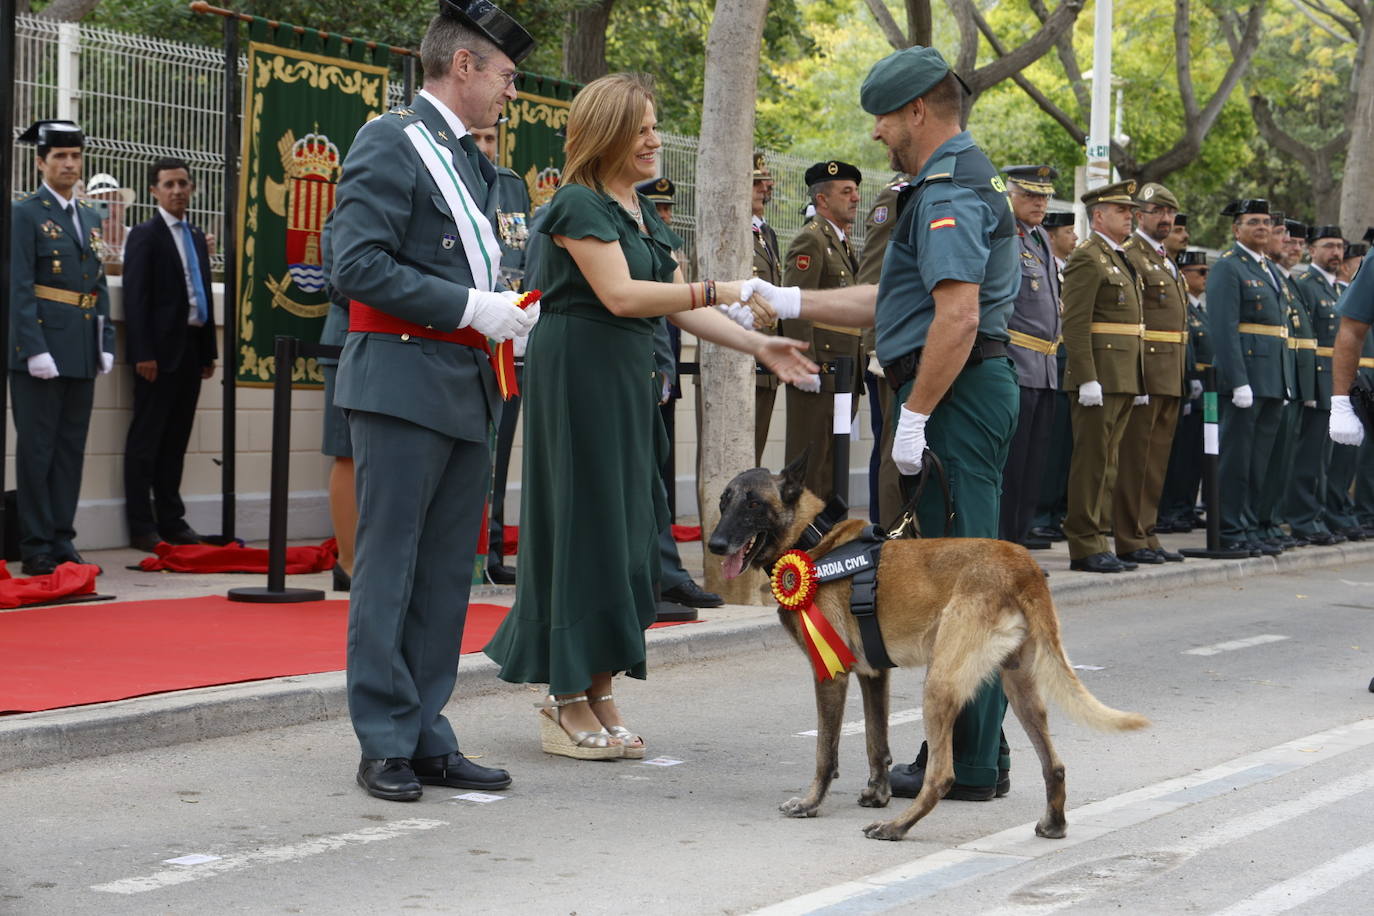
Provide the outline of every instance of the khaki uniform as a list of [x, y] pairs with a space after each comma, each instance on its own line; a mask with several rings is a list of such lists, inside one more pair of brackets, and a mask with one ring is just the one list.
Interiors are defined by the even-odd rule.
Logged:
[[[1120, 443], [1128, 422], [1134, 397], [1142, 393], [1144, 386], [1142, 361], [1142, 286], [1124, 255], [1116, 250], [1096, 231], [1067, 260], [1062, 291], [1064, 344], [1068, 359], [1063, 386], [1069, 397], [1074, 444], [1068, 486], [1068, 512], [1063, 526], [1073, 560], [1108, 551], [1106, 524]], [[1103, 406], [1083, 407], [1076, 398], [1080, 384], [1096, 380], [1103, 386]]]
[[1143, 548], [1159, 551], [1162, 547], [1155, 532], [1161, 495], [1184, 393], [1188, 344], [1186, 288], [1176, 265], [1137, 232], [1123, 246], [1143, 288], [1142, 312], [1145, 329], [1142, 349], [1144, 391], [1150, 403], [1132, 408], [1119, 451], [1118, 478], [1114, 491], [1113, 518], [1116, 551], [1120, 556]]
[[[806, 486], [824, 500], [833, 493], [832, 449], [834, 375], [822, 372], [821, 392], [813, 394], [789, 386], [787, 390], [786, 458], [789, 463], [809, 448]], [[842, 241], [829, 221], [815, 216], [794, 238], [784, 259], [783, 285], [810, 289], [829, 289], [853, 285], [857, 263], [847, 238]], [[863, 335], [860, 330], [796, 319], [783, 322], [784, 336], [810, 342], [809, 356], [817, 363], [831, 363], [841, 356], [850, 356], [854, 365], [850, 422], [856, 413], [865, 359]]]
[[[783, 277], [781, 255], [775, 230], [764, 220], [752, 229], [753, 243], [753, 276], [758, 277], [774, 285], [782, 285]], [[778, 385], [777, 378], [770, 372], [756, 372], [755, 415], [755, 429], [756, 463], [761, 464], [766, 443]], [[755, 328], [761, 333], [770, 335], [778, 332], [775, 325]]]

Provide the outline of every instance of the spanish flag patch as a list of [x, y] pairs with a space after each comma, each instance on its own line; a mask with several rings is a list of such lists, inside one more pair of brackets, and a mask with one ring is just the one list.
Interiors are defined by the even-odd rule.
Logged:
[[932, 220], [928, 226], [929, 231], [943, 228], [951, 228], [956, 226], [956, 221], [954, 217], [943, 217]]

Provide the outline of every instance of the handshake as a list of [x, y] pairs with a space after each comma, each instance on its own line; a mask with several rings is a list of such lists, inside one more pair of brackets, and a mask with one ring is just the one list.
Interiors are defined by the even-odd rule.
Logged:
[[796, 319], [800, 316], [801, 292], [799, 287], [779, 287], [756, 277], [745, 281], [740, 288], [740, 302], [718, 306], [729, 318], [747, 330], [770, 326], [778, 320]]

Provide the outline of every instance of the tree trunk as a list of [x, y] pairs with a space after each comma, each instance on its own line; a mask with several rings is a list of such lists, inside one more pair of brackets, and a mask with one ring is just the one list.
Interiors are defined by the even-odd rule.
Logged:
[[1374, 41], [1370, 40], [1367, 20], [1361, 37], [1351, 89], [1354, 99], [1349, 125], [1350, 133], [1340, 193], [1340, 224], [1349, 239], [1358, 239], [1367, 227], [1374, 225]]
[[[699, 150], [696, 168], [698, 277], [748, 278], [752, 263], [750, 191], [757, 75], [767, 0], [718, 0], [709, 32], [705, 60], [705, 82]], [[704, 541], [719, 521], [718, 503], [721, 492], [734, 475], [753, 466], [754, 360], [745, 354], [703, 342], [699, 344], [701, 403], [698, 493]], [[729, 582], [721, 576], [721, 559], [704, 550], [706, 587], [733, 603], [759, 603], [761, 575], [750, 571]]]
[[606, 35], [611, 14], [615, 0], [600, 0], [600, 2], [573, 10], [568, 15], [568, 28], [563, 40], [562, 57], [562, 71], [568, 78], [576, 82], [586, 83], [609, 73], [606, 58]]

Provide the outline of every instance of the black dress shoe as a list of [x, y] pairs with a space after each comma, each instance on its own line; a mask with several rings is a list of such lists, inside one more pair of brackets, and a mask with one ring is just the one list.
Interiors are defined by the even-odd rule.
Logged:
[[1101, 552], [1071, 561], [1070, 566], [1071, 570], [1099, 573], [1113, 573], [1125, 571], [1126, 567], [1112, 554], [1107, 552]]
[[1351, 528], [1347, 529], [1342, 529], [1338, 533], [1350, 541], [1360, 541], [1365, 540], [1366, 536], [1362, 528]]
[[1339, 535], [1323, 532], [1304, 536], [1309, 544], [1319, 546], [1332, 546], [1343, 542], [1346, 540]]
[[[995, 786], [967, 786], [955, 783], [943, 797], [947, 799], [971, 801], [986, 801], [1007, 795], [1010, 790], [1009, 770], [998, 769], [998, 781]], [[893, 766], [889, 774], [891, 794], [898, 797], [915, 798], [923, 784], [925, 768], [914, 762]]]
[[493, 584], [504, 585], [511, 585], [516, 583], [516, 572], [514, 568], [503, 564], [489, 564], [487, 567], [487, 575], [489, 579]]
[[1297, 547], [1302, 547], [1307, 546], [1310, 542], [1304, 537], [1296, 535], [1285, 537], [1284, 543], [1285, 549], [1291, 549]]
[[55, 557], [47, 554], [36, 554], [22, 561], [21, 568], [24, 575], [33, 576], [50, 574], [56, 569], [58, 562]]
[[715, 608], [722, 607], [725, 602], [721, 596], [705, 590], [689, 579], [684, 583], [662, 591], [661, 598], [666, 601], [694, 608]]
[[1247, 543], [1251, 551], [1251, 556], [1256, 556], [1255, 550], [1259, 550], [1259, 555], [1268, 556], [1277, 556], [1283, 553], [1282, 547], [1265, 541], [1252, 541]]
[[332, 570], [332, 587], [334, 591], [345, 592], [351, 592], [351, 576], [343, 570], [337, 560]]
[[1261, 555], [1258, 544], [1246, 541], [1237, 541], [1227, 542], [1223, 541], [1220, 545], [1220, 549], [1227, 552], [1244, 553], [1251, 557], [1257, 557]]
[[1028, 550], [1044, 550], [1052, 548], [1052, 542], [1049, 538], [1028, 537], [1021, 540], [1020, 544]]
[[1153, 549], [1155, 553], [1167, 562], [1183, 562], [1185, 558], [1181, 553], [1170, 551], [1161, 547]]
[[696, 609], [672, 602], [666, 601], [657, 601], [656, 623], [670, 623], [691, 622], [699, 619], [699, 615]]
[[422, 784], [481, 790], [496, 790], [508, 788], [513, 780], [506, 770], [477, 765], [458, 751], [443, 756], [412, 759], [411, 764], [415, 776]]
[[422, 788], [408, 758], [373, 759], [363, 758], [360, 763], [356, 778], [357, 783], [371, 795], [381, 799], [395, 801], [415, 801], [421, 797]]
[[1166, 562], [1165, 558], [1149, 547], [1138, 549], [1125, 554], [1118, 554], [1118, 559], [1123, 563], [1147, 564], [1158, 565]]
[[1124, 558], [1119, 555], [1114, 555], [1117, 560], [1121, 565], [1124, 571], [1132, 571], [1138, 568], [1139, 564], [1131, 560]]
[[1057, 528], [1048, 526], [1037, 526], [1030, 529], [1029, 534], [1031, 537], [1053, 541], [1064, 540], [1063, 532]]
[[201, 544], [203, 540], [202, 536], [189, 527], [168, 535], [161, 539], [168, 543], [174, 545], [196, 545]]
[[155, 554], [157, 545], [161, 542], [161, 538], [152, 533], [132, 535], [130, 543], [136, 549], [146, 553]]
[[69, 562], [78, 564], [95, 566], [98, 575], [103, 574], [103, 568], [98, 565], [85, 560], [74, 548], [69, 552], [57, 555], [54, 558], [58, 565]]

